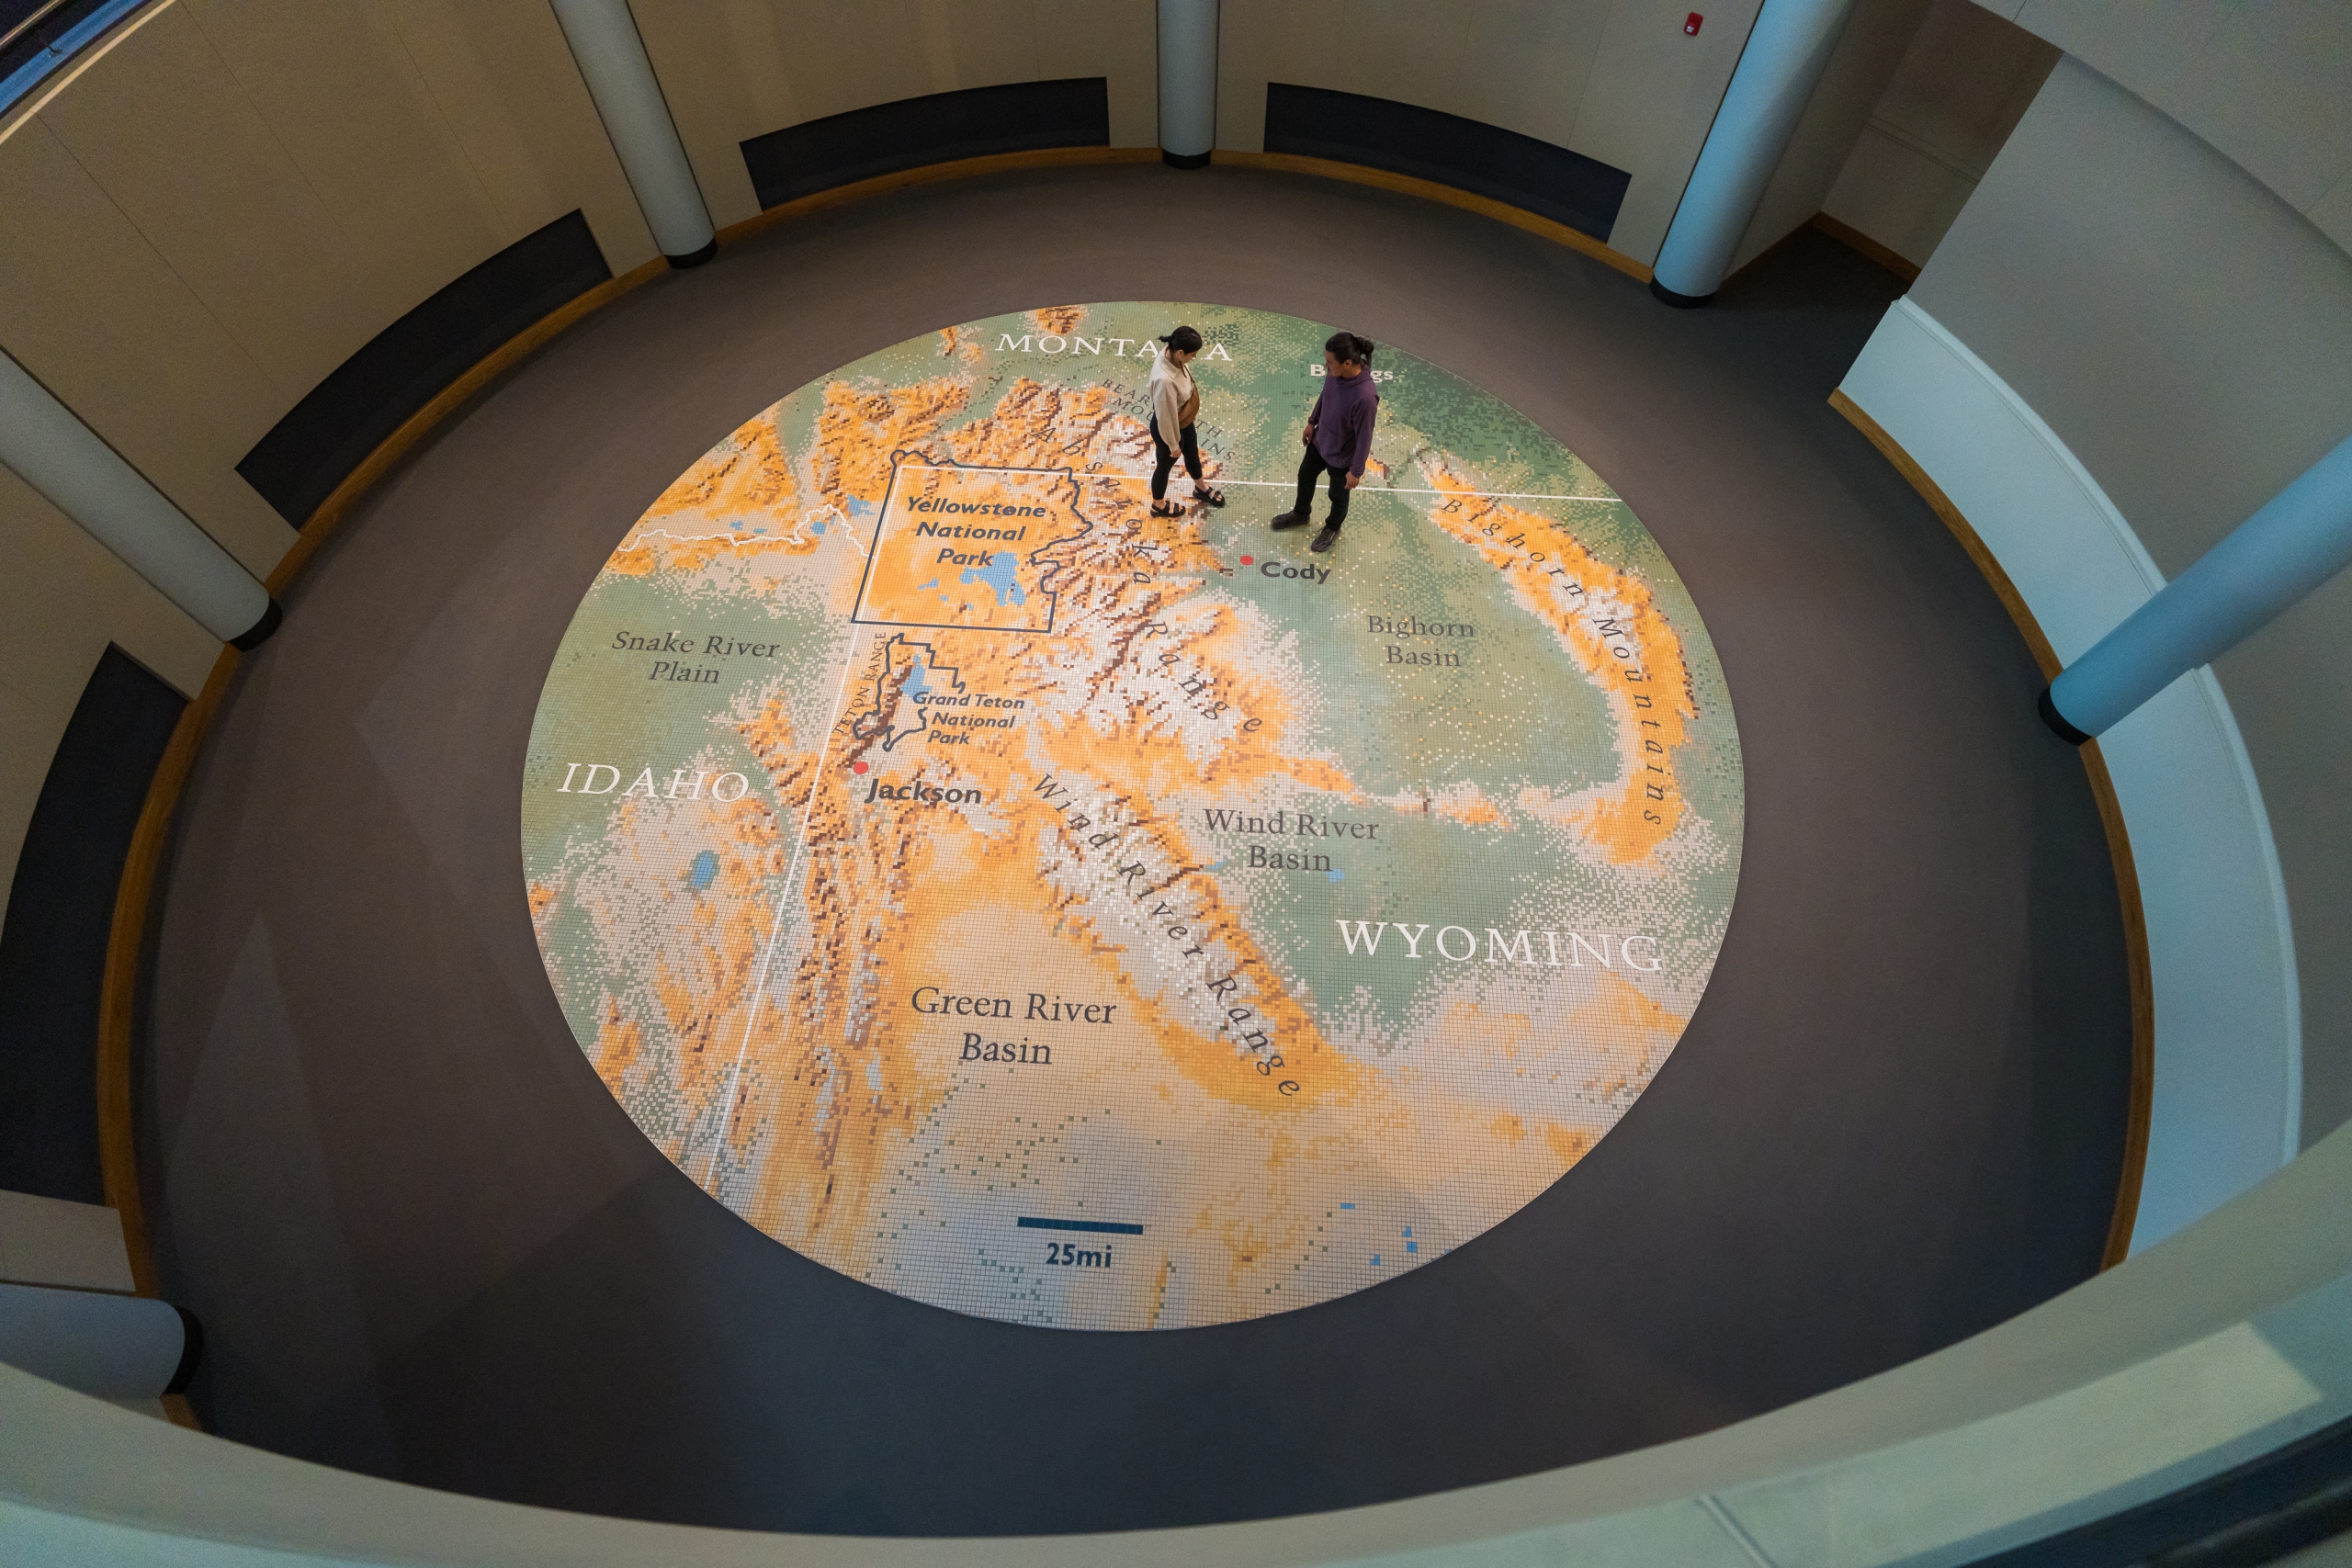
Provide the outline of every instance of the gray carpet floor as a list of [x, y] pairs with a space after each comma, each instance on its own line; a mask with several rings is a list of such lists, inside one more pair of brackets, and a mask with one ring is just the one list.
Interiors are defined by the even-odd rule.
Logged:
[[[2006, 1319], [2095, 1272], [2115, 1199], [2128, 1114], [2130, 1018], [2115, 883], [2081, 765], [2034, 717], [2037, 671], [1993, 594], [1927, 507], [1824, 400], [1900, 285], [1851, 253], [1807, 232], [1732, 282], [1712, 310], [1677, 313], [1600, 265], [1502, 225], [1381, 191], [1264, 172], [1132, 166], [1008, 175], [899, 193], [783, 227], [641, 288], [566, 334], [481, 398], [371, 495], [291, 591], [284, 630], [242, 670], [185, 801], [159, 919], [139, 1079], [144, 1177], [166, 1285], [208, 1327], [197, 1403], [215, 1433], [288, 1454], [437, 1487], [567, 1508], [727, 1526], [893, 1535], [1107, 1529], [1296, 1513], [1499, 1479], [1703, 1431], [1892, 1367]], [[1711, 990], [1658, 1080], [1598, 1149], [1536, 1202], [1465, 1248], [1382, 1287], [1278, 1318], [1163, 1335], [1057, 1333], [967, 1318], [877, 1292], [798, 1258], [708, 1201], [639, 1135], [592, 1072], [557, 1009], [526, 919], [517, 829], [524, 745], [554, 646], [610, 547], [650, 500], [722, 434], [787, 390], [876, 348], [951, 322], [1053, 302], [1132, 299], [1211, 299], [1337, 322], [1461, 372], [1555, 433], [1626, 496], [1694, 592], [1726, 671], [1747, 759], [1747, 832], [1739, 896]]]

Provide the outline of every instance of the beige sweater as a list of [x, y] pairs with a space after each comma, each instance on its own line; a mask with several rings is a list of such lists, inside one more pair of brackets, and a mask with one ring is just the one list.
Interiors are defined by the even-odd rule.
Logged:
[[1157, 356], [1148, 379], [1148, 391], [1152, 412], [1156, 417], [1161, 439], [1173, 446], [1182, 427], [1181, 412], [1193, 395], [1193, 383], [1187, 368], [1175, 365], [1164, 352]]

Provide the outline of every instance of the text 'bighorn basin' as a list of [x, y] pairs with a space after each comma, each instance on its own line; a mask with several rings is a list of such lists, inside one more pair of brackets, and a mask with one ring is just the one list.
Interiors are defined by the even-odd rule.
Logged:
[[[1013, 1323], [1110, 1330], [1215, 1325], [1316, 1304], [1442, 1258], [1556, 1182], [1623, 1115], [1671, 1052], [1709, 979], [1734, 898], [1744, 816], [1740, 748], [1723, 675], [1695, 606], [1650, 535], [1587, 466], [1514, 411], [1433, 365], [1382, 349], [1378, 437], [1341, 548], [1324, 556], [1262, 525], [1288, 501], [1328, 327], [1212, 304], [1055, 306], [951, 328], [871, 355], [754, 414], [673, 483], [628, 532], [582, 603], [544, 687], [523, 782], [523, 860], [546, 967], [584, 1053], [636, 1123], [686, 1173], [746, 1220], [813, 1260], [915, 1300]], [[1197, 325], [1202, 448], [1231, 507], [1151, 518], [1144, 385], [1162, 332]]]

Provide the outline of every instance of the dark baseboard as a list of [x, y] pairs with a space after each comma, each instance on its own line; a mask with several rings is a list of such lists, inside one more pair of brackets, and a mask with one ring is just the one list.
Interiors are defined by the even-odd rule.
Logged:
[[582, 214], [575, 210], [485, 260], [419, 304], [355, 353], [300, 400], [238, 464], [237, 472], [293, 526], [300, 528], [345, 478], [404, 423], [497, 348], [571, 300], [611, 278], [609, 269]]
[[0, 941], [0, 1188], [87, 1203], [106, 1202], [99, 1145], [96, 1041], [117, 889], [151, 783], [187, 702], [176, 691], [111, 646], [92, 672], [51, 763], [17, 860]]
[[1107, 78], [1091, 77], [1020, 83], [931, 95], [864, 108], [789, 127], [742, 141], [741, 152], [761, 207], [768, 209], [822, 191], [920, 167], [986, 156], [1057, 148], [1109, 145]]
[[1605, 242], [1614, 223], [1631, 178], [1629, 173], [1556, 145], [1478, 121], [1377, 97], [1275, 83], [1267, 87], [1264, 146], [1266, 152], [1312, 157], [1370, 166], [1453, 187], [1512, 205]]

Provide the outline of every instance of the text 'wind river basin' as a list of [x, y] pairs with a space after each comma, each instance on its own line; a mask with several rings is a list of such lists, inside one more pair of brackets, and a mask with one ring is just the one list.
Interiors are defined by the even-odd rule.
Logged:
[[[1311, 1306], [1442, 1258], [1557, 1182], [1621, 1118], [1672, 1051], [1708, 982], [1734, 900], [1744, 811], [1739, 743], [1721, 670], [1695, 605], [1649, 533], [1589, 467], [1517, 412], [1439, 367], [1383, 347], [1374, 450], [1339, 549], [1318, 557], [1264, 521], [1287, 506], [1328, 326], [1223, 305], [1126, 303], [1051, 308], [956, 326], [878, 352], [787, 395], [720, 440], [631, 525], [582, 603], [543, 689], [522, 787], [528, 905], [551, 983], [589, 1062], [639, 1129], [721, 1203], [806, 1258], [919, 1302], [1013, 1323], [1084, 1329], [1182, 1328]], [[1201, 448], [1231, 505], [1151, 518], [1145, 383], [1159, 333], [1198, 327]]]

